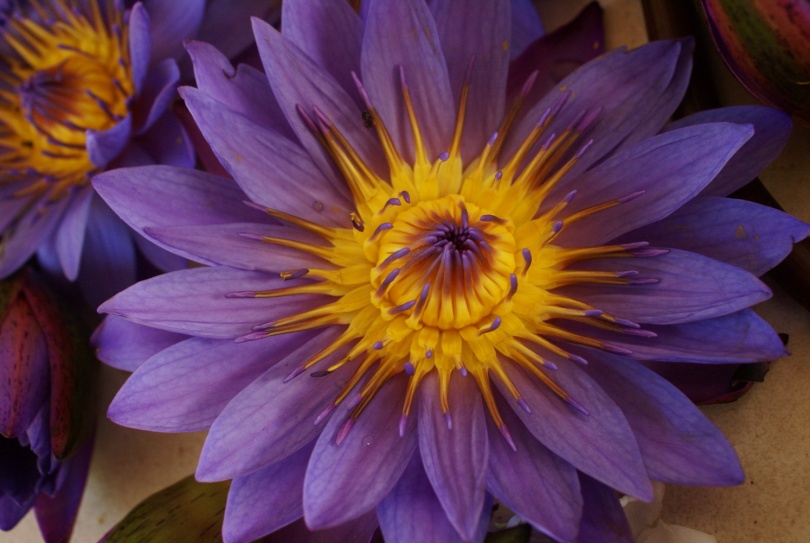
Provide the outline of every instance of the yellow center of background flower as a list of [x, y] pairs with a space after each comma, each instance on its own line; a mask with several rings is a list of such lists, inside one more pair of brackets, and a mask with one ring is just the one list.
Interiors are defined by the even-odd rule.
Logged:
[[95, 169], [86, 149], [87, 130], [103, 131], [112, 127], [127, 116], [129, 101], [134, 92], [123, 14], [109, 0], [104, 7], [98, 2], [89, 2], [90, 12], [86, 14], [70, 0], [43, 3], [30, 1], [29, 13], [9, 19], [4, 40], [13, 52], [2, 58], [8, 66], [0, 75], [0, 165], [4, 177], [2, 184], [36, 179], [20, 187], [17, 197], [48, 193], [49, 199], [56, 200], [72, 187], [87, 184], [87, 175]]

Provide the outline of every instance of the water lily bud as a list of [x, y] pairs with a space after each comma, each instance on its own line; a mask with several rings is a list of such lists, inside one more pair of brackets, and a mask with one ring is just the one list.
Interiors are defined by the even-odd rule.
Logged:
[[4, 460], [0, 468], [0, 529], [9, 530], [33, 507], [45, 541], [66, 541], [70, 533], [86, 479], [92, 443], [91, 435], [95, 418], [95, 380], [97, 365], [88, 347], [87, 334], [76, 318], [70, 318], [67, 310], [47, 287], [42, 279], [29, 269], [24, 269], [0, 283], [0, 381], [4, 386], [0, 399], [0, 454]]
[[737, 78], [752, 94], [764, 103], [778, 107], [810, 123], [810, 4], [790, 0], [701, 0], [703, 14], [706, 18], [712, 38], [726, 63]]

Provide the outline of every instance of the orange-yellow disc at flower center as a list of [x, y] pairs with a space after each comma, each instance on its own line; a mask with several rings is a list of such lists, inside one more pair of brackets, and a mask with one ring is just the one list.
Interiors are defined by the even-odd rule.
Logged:
[[514, 242], [511, 225], [504, 221], [486, 220], [492, 217], [473, 204], [467, 204], [459, 195], [448, 195], [439, 199], [420, 203], [401, 212], [381, 236], [377, 265], [372, 272], [372, 284], [378, 288], [378, 306], [392, 313], [411, 310], [406, 323], [415, 331], [427, 325], [442, 330], [460, 329], [492, 319], [493, 309], [505, 299], [509, 289], [509, 275], [514, 272]]

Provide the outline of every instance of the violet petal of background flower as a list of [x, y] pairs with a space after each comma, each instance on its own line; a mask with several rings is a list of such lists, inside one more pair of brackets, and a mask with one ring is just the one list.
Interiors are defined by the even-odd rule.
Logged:
[[118, 155], [122, 152], [129, 141], [132, 131], [132, 117], [128, 114], [123, 120], [106, 130], [100, 131], [88, 130], [86, 136], [87, 154], [94, 165], [100, 168], [104, 168]]
[[130, 62], [132, 66], [132, 73], [133, 81], [137, 94], [141, 89], [145, 78], [148, 72], [151, 54], [151, 23], [150, 18], [143, 4], [137, 2], [130, 11], [128, 25], [130, 52]]
[[140, 93], [139, 99], [150, 105], [149, 109], [140, 109], [134, 112], [133, 131], [135, 135], [140, 135], [146, 132], [164, 113], [176, 96], [176, 88], [180, 78], [180, 73], [176, 61], [171, 58], [166, 58], [150, 69]]
[[136, 255], [132, 240], [136, 236], [110, 209], [102, 199], [94, 196], [91, 201], [91, 208], [86, 226], [84, 247], [78, 280], [80, 288], [90, 306], [96, 306], [136, 281]]
[[54, 234], [54, 240], [53, 244], [63, 273], [71, 282], [77, 278], [86, 234], [88, 218], [94, 194], [91, 186], [82, 188], [72, 197], [73, 201], [64, 214], [60, 227]]
[[183, 41], [195, 37], [203, 21], [203, 16], [206, 9], [206, 0], [142, 0], [147, 12], [149, 13], [152, 24], [151, 40], [152, 56], [159, 59], [178, 58], [183, 54]]

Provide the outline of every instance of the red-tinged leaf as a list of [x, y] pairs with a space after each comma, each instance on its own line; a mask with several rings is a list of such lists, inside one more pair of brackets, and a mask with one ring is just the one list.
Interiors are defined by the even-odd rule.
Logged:
[[72, 456], [89, 435], [95, 423], [95, 415], [98, 363], [89, 346], [89, 335], [77, 313], [75, 307], [70, 309], [60, 305], [41, 279], [32, 272], [27, 270], [21, 288], [21, 293], [27, 300], [41, 328], [47, 345], [50, 374], [50, 411], [51, 445], [54, 456], [61, 461]]
[[807, 122], [810, 118], [810, 24], [810, 7], [807, 3], [790, 0], [701, 0], [701, 7], [712, 38], [727, 65], [740, 82], [757, 98], [767, 104], [775, 106], [797, 116]]
[[198, 483], [193, 476], [188, 476], [177, 483], [154, 494], [139, 504], [101, 540], [106, 543], [137, 543], [147, 541], [153, 543], [174, 543], [180, 541], [192, 541], [196, 543], [218, 543], [222, 541], [221, 531], [227, 495], [230, 482], [208, 483]]

